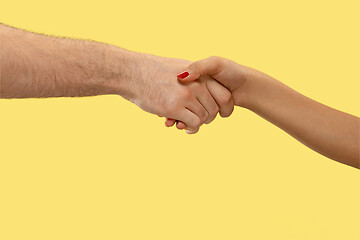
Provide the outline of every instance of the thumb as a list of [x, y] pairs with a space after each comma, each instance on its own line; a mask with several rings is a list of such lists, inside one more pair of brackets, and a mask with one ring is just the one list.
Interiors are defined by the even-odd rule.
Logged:
[[223, 66], [223, 62], [221, 57], [217, 57], [213, 56], [205, 59], [194, 62], [188, 66], [186, 70], [182, 72], [177, 75], [178, 79], [182, 80], [183, 81], [193, 81], [204, 75], [209, 75], [213, 76], [217, 74], [222, 70]]

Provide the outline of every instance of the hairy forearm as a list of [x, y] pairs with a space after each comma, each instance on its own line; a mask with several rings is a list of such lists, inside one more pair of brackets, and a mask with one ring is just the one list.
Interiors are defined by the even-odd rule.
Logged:
[[53, 37], [24, 31], [6, 26], [0, 24], [0, 69], [1, 73], [0, 98], [57, 97], [86, 96], [108, 94], [118, 94], [128, 99], [133, 97], [133, 85], [132, 79], [139, 78], [136, 74], [140, 74], [139, 67], [141, 66], [143, 58], [141, 54], [129, 51], [107, 44], [89, 41]]
[[360, 140], [360, 118], [331, 108], [313, 100], [297, 92], [280, 82], [260, 72], [250, 69], [249, 72], [249, 80], [245, 90], [249, 93], [249, 105], [246, 107], [281, 128], [304, 144], [316, 151], [328, 157], [351, 166], [360, 168], [359, 162]]

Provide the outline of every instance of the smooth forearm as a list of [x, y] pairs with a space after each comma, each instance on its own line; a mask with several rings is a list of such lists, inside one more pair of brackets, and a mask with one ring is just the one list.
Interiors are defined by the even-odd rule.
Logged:
[[260, 72], [250, 69], [247, 83], [243, 91], [247, 92], [248, 103], [247, 108], [281, 128], [304, 144], [316, 151], [328, 157], [340, 162], [359, 168], [359, 160], [360, 134], [359, 136], [360, 121], [358, 117], [331, 108], [313, 100], [297, 92], [280, 82]]
[[88, 41], [60, 38], [36, 34], [5, 26], [0, 24], [1, 56], [1, 98], [53, 97], [86, 96], [108, 94], [118, 94], [128, 99], [132, 98], [133, 92], [132, 79], [139, 78], [136, 74], [140, 74], [139, 68], [142, 63], [142, 55], [138, 53], [133, 52], [110, 45], [101, 43]]

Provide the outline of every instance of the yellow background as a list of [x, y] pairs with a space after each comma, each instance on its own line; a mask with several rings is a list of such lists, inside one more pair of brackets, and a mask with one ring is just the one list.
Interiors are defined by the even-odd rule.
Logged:
[[[165, 128], [162, 119], [147, 113], [118, 96], [103, 96], [83, 98], [0, 100], [0, 239], [167, 239], [271, 239], [360, 240], [360, 171], [334, 162], [310, 150], [274, 126], [249, 111], [238, 108], [229, 119], [218, 118], [210, 125], [204, 126], [198, 134], [190, 136], [181, 131]], [[101, 41], [133, 50], [164, 56], [196, 60], [213, 55], [219, 55], [266, 72], [302, 93], [330, 106], [359, 116], [359, 78], [360, 37], [359, 32], [359, 1], [264, 1], [227, 1], [114, 1], [30, 1], [0, 0], [0, 22], [40, 33]]]

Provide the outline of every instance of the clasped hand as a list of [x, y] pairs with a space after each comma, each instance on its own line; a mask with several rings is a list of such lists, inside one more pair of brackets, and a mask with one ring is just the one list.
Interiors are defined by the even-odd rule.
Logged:
[[221, 117], [226, 117], [230, 116], [234, 108], [234, 99], [231, 92], [231, 84], [225, 81], [225, 85], [213, 77], [221, 77], [226, 79], [232, 76], [224, 76], [234, 72], [223, 72], [223, 68], [228, 65], [222, 64], [226, 59], [218, 57], [211, 57], [206, 59], [192, 63], [186, 60], [165, 58], [160, 60], [157, 58], [155, 66], [153, 63], [143, 74], [140, 91], [132, 101], [145, 111], [167, 118], [165, 123], [168, 127], [172, 126], [176, 123], [177, 129], [186, 129], [187, 133], [192, 134], [197, 132], [202, 124], [208, 124], [214, 120], [219, 112]]

